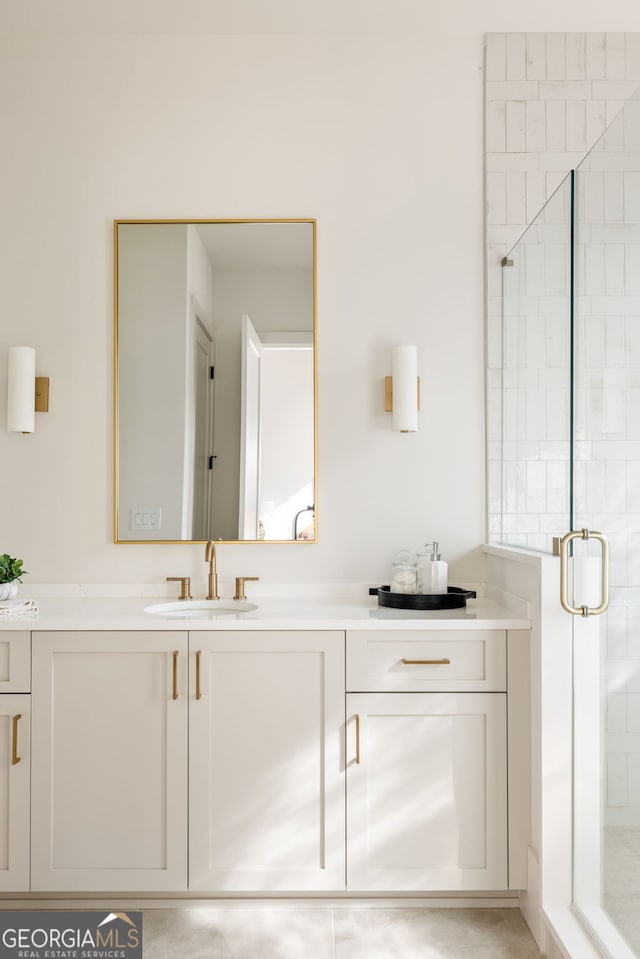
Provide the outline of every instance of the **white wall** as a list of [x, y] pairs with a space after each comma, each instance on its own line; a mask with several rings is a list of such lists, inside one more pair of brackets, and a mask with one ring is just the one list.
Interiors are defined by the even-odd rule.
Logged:
[[[118, 539], [123, 540], [175, 540], [191, 534], [193, 509], [195, 421], [195, 389], [193, 365], [195, 331], [193, 314], [197, 310], [200, 321], [210, 329], [212, 313], [212, 288], [211, 267], [198, 233], [190, 226], [175, 223], [171, 226], [129, 223], [118, 226], [118, 502]], [[160, 523], [149, 531], [135, 527], [133, 513], [159, 510]]]
[[[220, 550], [220, 568], [226, 576], [250, 571], [268, 582], [381, 580], [396, 549], [439, 539], [454, 581], [483, 575], [478, 545], [484, 538], [482, 155], [483, 32], [494, 30], [560, 30], [601, 28], [602, 13], [584, 11], [576, 1], [543, 0], [525, 11], [502, 0], [431, 5], [413, 0], [303, 4], [292, 0], [219, 2], [90, 3], [5, 0], [0, 15], [1, 126], [7, 149], [0, 187], [0, 374], [4, 379], [6, 348], [16, 342], [38, 347], [37, 372], [51, 376], [51, 413], [39, 416], [34, 436], [0, 433], [0, 549], [25, 557], [32, 582], [153, 582], [175, 573], [205, 578], [200, 547], [112, 544], [112, 219], [118, 217], [225, 217], [314, 216], [318, 219], [319, 544], [232, 546]], [[383, 408], [383, 377], [390, 372], [390, 347], [397, 343], [418, 343], [424, 404], [417, 435], [394, 434]], [[640, 29], [640, 10], [634, 0], [608, 4], [606, 15], [609, 29]], [[0, 395], [0, 423], [4, 417], [4, 389]]]
[[[187, 228], [178, 224], [171, 231], [157, 227], [127, 224], [119, 226], [118, 237], [119, 262], [118, 279], [119, 318], [118, 331], [119, 374], [119, 490], [118, 539], [175, 539], [181, 536], [184, 472], [186, 379], [187, 365]], [[133, 528], [132, 511], [161, 510], [161, 529], [149, 532]]]
[[197, 228], [190, 224], [187, 228], [187, 285], [189, 297], [195, 300], [196, 311], [199, 319], [209, 333], [213, 333], [213, 281], [211, 265]]
[[[260, 498], [264, 508], [260, 514], [264, 521], [266, 537], [272, 539], [294, 538], [295, 513], [314, 504], [313, 475], [314, 452], [313, 433], [313, 354], [311, 349], [300, 350], [265, 349], [260, 359], [261, 432]], [[298, 533], [313, 524], [313, 514], [309, 511], [299, 516]], [[265, 508], [266, 504], [273, 504], [269, 514]]]

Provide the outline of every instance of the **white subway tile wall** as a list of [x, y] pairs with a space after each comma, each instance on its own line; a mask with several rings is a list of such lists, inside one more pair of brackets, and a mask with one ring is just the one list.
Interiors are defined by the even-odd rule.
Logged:
[[[632, 96], [640, 84], [640, 33], [489, 34], [486, 39], [486, 212], [488, 324], [488, 500], [490, 540], [549, 551], [552, 536], [568, 530], [569, 496], [569, 244], [570, 192], [563, 179], [597, 145], [577, 178], [576, 312], [579, 376], [575, 398], [573, 491], [580, 522], [610, 534], [612, 601], [606, 617], [607, 712], [605, 733], [608, 818], [611, 825], [640, 824], [640, 100]], [[511, 266], [501, 267], [501, 260], [522, 236]]]

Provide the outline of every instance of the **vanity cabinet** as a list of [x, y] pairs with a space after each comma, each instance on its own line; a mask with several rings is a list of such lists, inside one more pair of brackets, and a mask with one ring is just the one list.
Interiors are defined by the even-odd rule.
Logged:
[[[76, 893], [272, 894], [347, 891], [351, 894], [524, 889], [529, 828], [528, 632], [484, 628], [412, 629], [225, 629], [110, 631], [35, 631], [32, 638], [31, 891]], [[0, 719], [1, 790], [12, 797], [0, 829], [0, 884], [15, 891], [28, 889], [29, 820], [28, 815], [28, 636], [10, 660], [22, 665], [22, 680], [7, 675], [0, 632], [0, 682], [14, 682]], [[18, 713], [20, 763], [11, 766], [12, 730]]]
[[479, 890], [508, 888], [507, 815], [507, 725], [505, 631], [351, 632], [347, 633], [347, 863], [347, 885], [351, 891]]
[[185, 890], [187, 878], [187, 634], [182, 632], [100, 632], [37, 632], [33, 634], [33, 686], [32, 891]]
[[0, 633], [0, 891], [27, 891], [29, 887], [29, 862], [30, 840], [29, 815], [30, 784], [30, 635], [26, 631], [6, 632]]
[[345, 887], [344, 710], [344, 633], [335, 631], [191, 632], [189, 837], [190, 889], [197, 891], [280, 891], [339, 890]]
[[189, 648], [187, 632], [147, 632], [33, 633], [33, 709], [32, 886], [33, 891], [258, 891], [343, 889], [345, 884], [343, 747], [344, 733], [344, 632], [191, 632]]

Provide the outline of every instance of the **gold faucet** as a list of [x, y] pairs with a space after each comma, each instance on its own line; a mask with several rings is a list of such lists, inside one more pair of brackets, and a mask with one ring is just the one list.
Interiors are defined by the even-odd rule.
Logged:
[[236, 585], [234, 600], [241, 601], [245, 601], [247, 598], [245, 594], [245, 587], [244, 585], [246, 581], [259, 581], [259, 577], [252, 576], [254, 577], [236, 577], [235, 581]]
[[218, 600], [217, 583], [216, 560], [215, 543], [210, 540], [206, 542], [205, 558], [205, 562], [209, 563], [210, 569], [208, 579], [208, 587], [207, 600]]
[[166, 577], [166, 581], [176, 581], [181, 583], [181, 590], [179, 600], [191, 600], [190, 585], [190, 577]]

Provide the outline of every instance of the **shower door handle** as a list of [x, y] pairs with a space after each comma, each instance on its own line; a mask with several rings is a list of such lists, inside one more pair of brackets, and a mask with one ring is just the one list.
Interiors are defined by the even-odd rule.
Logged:
[[[584, 528], [580, 530], [567, 532], [559, 541], [560, 569], [560, 601], [564, 610], [571, 614], [586, 617], [603, 613], [609, 605], [609, 545], [605, 536], [599, 532]], [[573, 606], [568, 600], [568, 559], [569, 543], [575, 539], [595, 539], [601, 543], [601, 600], [599, 606], [591, 607], [585, 605], [578, 607]]]

